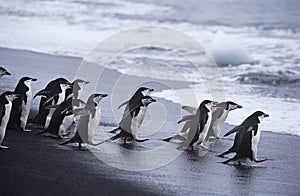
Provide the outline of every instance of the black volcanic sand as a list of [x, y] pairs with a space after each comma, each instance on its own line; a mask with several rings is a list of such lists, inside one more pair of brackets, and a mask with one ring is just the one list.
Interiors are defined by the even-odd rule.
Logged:
[[[259, 164], [249, 162], [247, 166], [227, 165], [219, 163], [225, 159], [216, 157], [216, 154], [223, 152], [230, 147], [233, 142], [232, 138], [228, 139], [223, 139], [215, 145], [212, 152], [203, 157], [197, 157], [194, 153], [184, 152], [172, 162], [157, 169], [137, 172], [118, 169], [110, 166], [96, 158], [88, 149], [86, 144], [81, 151], [74, 145], [69, 145], [62, 148], [59, 144], [60, 140], [34, 134], [40, 131], [35, 129], [31, 132], [25, 133], [8, 129], [4, 144], [10, 146], [10, 149], [0, 149], [0, 195], [128, 195], [209, 195], [298, 195], [300, 191], [300, 152], [299, 148], [300, 137], [268, 132], [263, 132], [258, 151], [259, 157], [269, 157], [268, 161]], [[1, 48], [0, 53], [0, 64], [6, 67], [14, 75], [1, 78], [0, 89], [2, 91], [11, 89], [16, 83], [15, 79], [24, 75], [37, 76], [40, 82], [32, 87], [34, 92], [45, 86], [49, 80], [63, 75], [72, 81], [81, 59], [75, 58], [48, 55]], [[157, 143], [164, 143], [159, 141], [160, 135], [155, 135], [151, 140], [139, 145], [150, 147]], [[153, 156], [150, 161], [159, 162], [162, 157]], [[225, 125], [224, 131], [229, 130], [231, 126]], [[167, 118], [168, 122], [175, 119]], [[169, 134], [163, 133], [162, 138]], [[110, 73], [118, 75], [116, 71]], [[173, 106], [175, 104], [167, 103]]]

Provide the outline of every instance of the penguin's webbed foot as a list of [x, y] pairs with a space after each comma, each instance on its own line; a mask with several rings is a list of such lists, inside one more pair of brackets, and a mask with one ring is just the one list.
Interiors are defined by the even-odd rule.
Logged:
[[31, 132], [33, 130], [29, 129], [22, 128], [21, 130], [25, 132]]
[[0, 145], [0, 148], [5, 149], [9, 149], [9, 147], [8, 146]]
[[263, 162], [268, 160], [268, 158], [263, 158], [265, 159], [255, 159], [253, 160], [257, 163]]

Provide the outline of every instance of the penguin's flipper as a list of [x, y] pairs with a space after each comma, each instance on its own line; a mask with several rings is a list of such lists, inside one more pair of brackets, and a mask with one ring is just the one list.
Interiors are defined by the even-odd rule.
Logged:
[[119, 130], [122, 130], [120, 129], [122, 128], [118, 127], [110, 131], [108, 132], [110, 133], [115, 133]]
[[178, 121], [178, 124], [183, 123], [181, 122], [189, 121], [193, 119], [195, 115], [185, 115], [187, 116], [183, 116], [182, 119]]
[[90, 143], [90, 145], [95, 146], [97, 146], [106, 142], [110, 142], [115, 140], [121, 137], [121, 136], [122, 135], [118, 134], [112, 137], [102, 141], [98, 143]]
[[58, 107], [58, 105], [49, 105], [44, 108], [46, 109], [53, 109]]
[[243, 126], [238, 126], [234, 128], [225, 134], [224, 137], [225, 137], [231, 134], [236, 132], [240, 132], [245, 130], [245, 127]]
[[268, 158], [263, 158], [265, 159], [254, 159], [254, 162], [258, 163], [263, 162], [268, 160]]
[[120, 105], [119, 105], [117, 109], [119, 109], [125, 105], [126, 105], [130, 102], [129, 101], [125, 101], [125, 102]]
[[191, 114], [195, 114], [197, 111], [197, 109], [191, 106], [182, 106], [182, 109], [190, 113]]
[[55, 99], [55, 97], [58, 95], [54, 95], [54, 96], [48, 98], [43, 105], [45, 106]]
[[73, 114], [76, 116], [85, 116], [90, 114], [90, 111], [88, 110], [86, 110], [82, 108], [76, 108], [78, 109], [73, 109]]
[[135, 138], [135, 141], [140, 142], [144, 142], [150, 140], [147, 138], [140, 138], [142, 139]]
[[73, 104], [73, 105], [78, 106], [81, 104], [83, 105], [87, 104], [82, 100], [77, 98], [78, 99], [74, 99], [72, 100]]
[[60, 145], [65, 145], [73, 142], [71, 140], [73, 139], [69, 140], [59, 144]]
[[50, 91], [44, 89], [42, 90], [41, 90], [37, 93], [34, 95], [33, 99], [38, 96], [47, 97], [50, 93]]

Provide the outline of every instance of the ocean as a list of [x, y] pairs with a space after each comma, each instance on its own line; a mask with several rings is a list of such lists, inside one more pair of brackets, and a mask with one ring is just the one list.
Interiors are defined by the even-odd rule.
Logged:
[[[100, 43], [121, 31], [144, 26], [157, 26], [170, 28], [183, 33], [202, 45], [215, 61], [222, 76], [225, 94], [225, 100], [230, 100], [245, 106], [242, 110], [232, 112], [229, 116], [227, 122], [234, 125], [239, 124], [248, 116], [256, 110], [261, 110], [271, 115], [264, 123], [263, 130], [300, 136], [298, 115], [300, 115], [300, 22], [299, 1], [289, 0], [242, 1], [234, 0], [215, 1], [203, 0], [172, 1], [162, 0], [119, 0], [115, 1], [101, 0], [68, 0], [64, 1], [54, 0], [35, 1], [31, 0], [12, 0], [0, 2], [0, 47], [27, 50], [57, 55], [84, 57]], [[191, 84], [188, 88], [179, 88], [175, 91], [183, 93], [191, 89], [196, 93], [199, 103], [180, 102], [173, 89], [167, 89], [153, 93], [153, 95], [177, 103], [196, 106], [204, 99], [211, 98], [211, 93], [202, 75], [198, 73], [190, 62], [179, 54], [166, 49], [148, 46], [123, 52], [109, 64], [109, 68], [114, 69], [124, 74], [138, 75], [142, 72], [130, 72], [132, 66], [148, 63], [147, 76], [154, 80], [158, 78], [168, 79], [168, 77], [177, 80], [176, 75], [183, 74], [185, 79]], [[153, 64], [166, 64], [172, 68], [164, 74], [156, 72]], [[187, 47], [186, 52], [193, 50]]]

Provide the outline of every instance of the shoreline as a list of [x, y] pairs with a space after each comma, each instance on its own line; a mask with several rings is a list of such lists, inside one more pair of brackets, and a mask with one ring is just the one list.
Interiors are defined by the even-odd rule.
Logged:
[[[77, 145], [69, 145], [62, 147], [58, 145], [62, 141], [40, 135], [33, 135], [40, 130], [35, 129], [30, 133], [19, 132], [9, 129], [3, 145], [8, 145], [10, 149], [0, 151], [0, 185], [1, 195], [81, 195], [85, 194], [92, 195], [120, 195], [133, 194], [156, 195], [195, 195], [199, 194], [222, 195], [253, 195], [262, 194], [297, 195], [300, 191], [299, 183], [300, 177], [296, 174], [300, 173], [300, 149], [298, 148], [300, 137], [292, 135], [263, 131], [258, 151], [258, 156], [264, 156], [271, 159], [261, 164], [251, 163], [247, 166], [235, 166], [220, 164], [224, 160], [215, 155], [228, 149], [233, 143], [232, 139], [223, 139], [214, 146], [213, 151], [202, 157], [195, 158], [194, 154], [187, 152], [183, 152], [174, 160], [168, 164], [153, 170], [138, 172], [118, 169], [99, 160], [87, 149], [91, 149], [85, 145], [83, 150], [78, 150]], [[33, 85], [33, 91], [36, 92], [44, 87], [46, 81], [60, 76], [64, 76], [71, 80], [74, 78], [80, 60], [69, 57], [53, 56], [0, 48], [0, 63], [14, 74], [10, 77], [1, 78], [0, 87], [2, 91], [12, 88], [16, 83], [16, 79], [25, 73], [39, 78], [38, 84]], [[160, 139], [173, 133], [176, 129], [174, 122], [181, 114], [181, 110], [172, 103], [162, 99], [160, 101], [171, 109], [165, 120], [166, 124], [162, 132], [152, 135], [151, 140], [137, 145], [138, 148], [149, 149], [153, 148], [164, 143]], [[115, 157], [124, 157], [123, 146], [117, 142], [94, 149], [104, 157], [113, 150]], [[102, 101], [103, 107], [101, 122], [116, 122], [110, 110], [111, 103], [108, 99]], [[107, 78], [111, 78], [102, 87], [104, 92], [108, 92], [112, 84], [112, 78], [119, 76], [117, 71], [109, 71]], [[138, 160], [143, 164], [154, 164], [161, 161], [165, 157], [153, 156], [148, 160]], [[232, 126], [225, 124], [222, 133], [226, 132]], [[128, 92], [121, 92], [120, 96], [127, 96]], [[169, 149], [164, 149], [164, 153], [170, 153]], [[109, 129], [107, 125], [100, 128]], [[34, 100], [35, 105], [39, 100]], [[136, 78], [130, 76], [132, 80]], [[110, 162], [115, 160], [106, 160]]]

